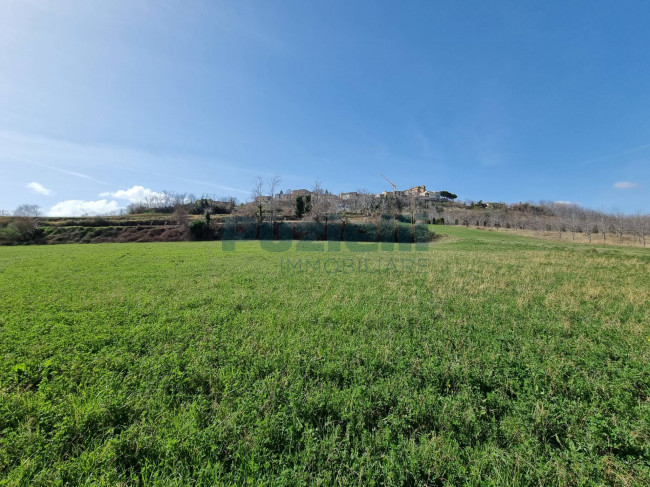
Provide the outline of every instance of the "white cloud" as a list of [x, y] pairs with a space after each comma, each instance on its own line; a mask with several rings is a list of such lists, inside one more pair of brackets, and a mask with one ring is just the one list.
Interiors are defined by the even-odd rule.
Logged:
[[75, 200], [68, 200], [57, 203], [47, 212], [48, 216], [58, 217], [69, 216], [92, 216], [107, 215], [116, 213], [123, 209], [116, 200], [110, 200], [103, 199], [95, 201]]
[[105, 192], [100, 194], [101, 197], [108, 198], [108, 197], [125, 200], [132, 202], [136, 202], [141, 201], [148, 197], [158, 197], [162, 196], [162, 193], [157, 192], [139, 185], [136, 185], [126, 190], [120, 190], [113, 192]]
[[573, 202], [565, 200], [559, 200], [554, 202], [557, 204], [564, 205], [572, 205], [573, 203]]
[[155, 197], [162, 196], [163, 193], [159, 193], [140, 185], [136, 185], [128, 189], [111, 192], [105, 192], [98, 195], [104, 199], [91, 201], [83, 200], [68, 200], [57, 203], [48, 211], [48, 216], [97, 216], [113, 214], [125, 209], [125, 205], [115, 200], [120, 200], [131, 203], [141, 201], [148, 197]]
[[26, 185], [27, 188], [44, 195], [49, 195], [51, 192], [51, 190], [46, 188], [41, 184], [37, 182], [31, 182]]
[[631, 182], [625, 181], [620, 181], [622, 182], [618, 182], [614, 183], [613, 187], [616, 189], [630, 189], [638, 187], [638, 183]]

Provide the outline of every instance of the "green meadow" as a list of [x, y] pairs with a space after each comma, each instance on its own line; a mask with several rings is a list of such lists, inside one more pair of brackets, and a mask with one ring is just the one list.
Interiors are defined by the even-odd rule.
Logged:
[[221, 242], [106, 244], [0, 247], [0, 485], [650, 485], [650, 249], [576, 244], [456, 227], [434, 227], [446, 236], [418, 252], [409, 246], [391, 251], [363, 247], [329, 252], [311, 250], [265, 251], [258, 242], [236, 242], [234, 251], [223, 251]]

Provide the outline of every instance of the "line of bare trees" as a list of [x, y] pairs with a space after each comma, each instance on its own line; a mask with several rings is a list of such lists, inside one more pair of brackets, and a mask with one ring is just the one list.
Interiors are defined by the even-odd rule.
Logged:
[[430, 210], [429, 218], [452, 225], [457, 225], [528, 230], [556, 232], [559, 239], [565, 234], [570, 235], [573, 241], [578, 233], [585, 236], [589, 242], [599, 239], [605, 242], [609, 238], [615, 238], [621, 243], [626, 235], [634, 237], [645, 247], [650, 230], [650, 215], [639, 212], [630, 216], [618, 210], [609, 212], [602, 210], [600, 211], [584, 208], [576, 204], [567, 204], [548, 202], [542, 202], [538, 205], [524, 204], [507, 205], [503, 204], [495, 208], [474, 209], [451, 207], [434, 208]]
[[417, 220], [426, 220], [430, 223], [512, 229], [555, 232], [560, 240], [566, 233], [574, 241], [577, 234], [586, 237], [590, 243], [598, 238], [603, 241], [612, 238], [622, 242], [625, 236], [636, 238], [644, 247], [650, 232], [650, 215], [640, 212], [632, 216], [616, 210], [610, 212], [588, 209], [575, 204], [542, 201], [537, 204], [521, 203], [517, 204], [472, 202], [459, 203], [424, 200], [415, 195], [405, 196], [384, 195], [378, 196], [365, 189], [359, 189], [350, 197], [339, 199], [324, 190], [320, 181], [315, 182], [308, 196], [309, 209], [303, 214], [302, 210], [292, 213], [293, 202], [279, 198], [280, 177], [274, 176], [269, 179], [257, 178], [252, 194], [254, 201], [241, 206], [237, 211], [262, 221], [274, 221], [283, 217], [297, 216], [309, 220], [322, 221], [332, 214], [358, 215], [368, 219], [387, 214], [400, 215], [413, 223]]
[[136, 214], [149, 212], [166, 213], [171, 213], [179, 211], [184, 211], [190, 213], [202, 214], [206, 212], [217, 213], [222, 213], [231, 211], [237, 204], [236, 198], [231, 196], [226, 197], [209, 194], [204, 194], [199, 197], [192, 193], [179, 193], [172, 191], [165, 190], [160, 193], [155, 193], [145, 196], [136, 202], [131, 203], [127, 208], [127, 212], [131, 214]]
[[[242, 205], [238, 210], [239, 214], [256, 218], [258, 222], [265, 221], [273, 222], [286, 216], [295, 216], [295, 200], [280, 198], [281, 194], [279, 187], [281, 180], [278, 175], [265, 179], [259, 176], [255, 180], [251, 195], [254, 201]], [[339, 211], [337, 198], [324, 189], [321, 180], [316, 180], [313, 184], [309, 193], [304, 199], [300, 198], [305, 207], [300, 213], [299, 217], [309, 221], [324, 221], [328, 216]]]

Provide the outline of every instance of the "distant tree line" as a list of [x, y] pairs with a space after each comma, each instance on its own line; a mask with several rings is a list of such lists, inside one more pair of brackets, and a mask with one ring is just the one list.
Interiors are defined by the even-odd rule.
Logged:
[[597, 239], [605, 241], [610, 237], [622, 242], [625, 235], [634, 236], [644, 247], [650, 230], [650, 215], [642, 213], [629, 215], [617, 210], [610, 211], [586, 209], [576, 204], [549, 202], [542, 201], [538, 204], [527, 203], [507, 204], [503, 203], [497, 204], [468, 202], [464, 207], [433, 207], [428, 214], [429, 221], [435, 223], [493, 228], [498, 229], [504, 228], [526, 230], [556, 232], [560, 240], [566, 233], [574, 241], [577, 234], [582, 234], [591, 242]]
[[127, 208], [128, 214], [157, 213], [167, 214], [182, 210], [189, 214], [202, 215], [207, 212], [213, 214], [227, 214], [231, 212], [237, 204], [237, 199], [231, 196], [223, 197], [205, 194], [199, 197], [191, 193], [178, 193], [166, 190], [161, 193], [157, 193], [147, 196], [136, 202], [131, 203]]
[[[206, 194], [198, 197], [191, 193], [162, 192], [149, 195], [127, 207], [126, 213], [133, 215], [144, 214], [169, 214], [169, 221], [185, 228], [189, 235], [198, 240], [211, 233], [212, 216], [228, 215], [252, 218], [259, 223], [298, 220], [327, 223], [332, 218], [347, 221], [352, 218], [378, 221], [389, 214], [398, 221], [409, 223], [424, 222], [431, 224], [458, 225], [498, 229], [510, 229], [555, 232], [560, 239], [567, 235], [573, 240], [579, 233], [589, 241], [615, 239], [622, 243], [625, 236], [632, 237], [645, 247], [650, 229], [650, 215], [642, 213], [630, 215], [617, 210], [608, 211], [588, 209], [576, 204], [546, 201], [509, 204], [497, 202], [470, 201], [456, 202], [457, 195], [448, 191], [439, 192], [444, 201], [419, 198], [415, 195], [387, 193], [378, 196], [363, 188], [341, 197], [332, 194], [317, 180], [310, 189], [294, 196], [292, 192], [279, 190], [280, 180], [278, 175], [268, 179], [256, 178], [252, 192], [253, 201], [240, 204], [233, 196], [222, 197]], [[12, 214], [0, 210], [0, 217], [11, 217], [0, 220], [0, 244], [36, 242], [43, 236], [38, 221], [41, 214], [38, 205], [20, 205]]]

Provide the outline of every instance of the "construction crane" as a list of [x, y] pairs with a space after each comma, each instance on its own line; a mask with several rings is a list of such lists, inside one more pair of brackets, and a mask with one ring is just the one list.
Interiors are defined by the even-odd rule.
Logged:
[[393, 195], [395, 195], [396, 185], [396, 184], [391, 181], [385, 176], [382, 173], [381, 176], [385, 179], [392, 185], [393, 189]]

